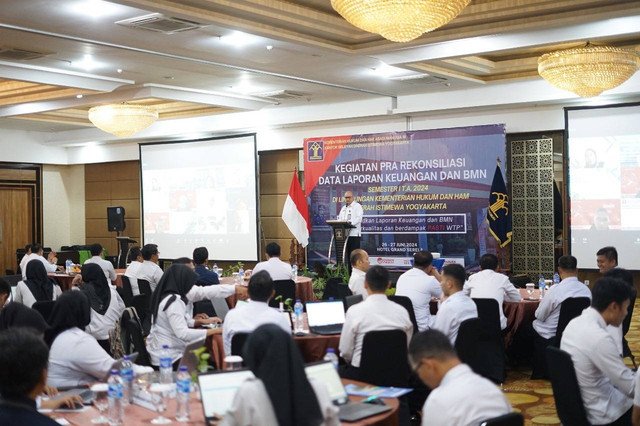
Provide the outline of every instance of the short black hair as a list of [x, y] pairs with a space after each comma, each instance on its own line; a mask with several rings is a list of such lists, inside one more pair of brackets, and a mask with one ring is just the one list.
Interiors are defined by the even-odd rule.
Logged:
[[0, 366], [0, 394], [5, 398], [27, 397], [34, 389], [42, 379], [43, 371], [48, 368], [49, 349], [43, 340], [31, 330], [18, 327], [0, 331]]
[[92, 256], [99, 256], [101, 255], [103, 251], [103, 247], [98, 243], [94, 243], [90, 245], [89, 249]]
[[32, 248], [32, 244], [30, 243], [26, 245], [24, 250], [27, 251], [31, 250]]
[[446, 276], [452, 279], [455, 283], [458, 289], [462, 289], [464, 285], [466, 278], [466, 273], [464, 267], [458, 264], [450, 264], [443, 267], [443, 276]]
[[412, 339], [409, 346], [409, 357], [415, 362], [423, 358], [435, 358], [441, 360], [456, 358], [457, 354], [450, 341], [443, 333], [435, 329], [429, 329], [415, 334]]
[[431, 265], [433, 261], [433, 256], [431, 252], [423, 250], [419, 251], [414, 254], [414, 267], [425, 268]]
[[494, 270], [497, 268], [498, 264], [498, 260], [497, 256], [491, 253], [487, 253], [482, 256], [481, 255], [480, 262], [479, 262], [481, 270]]
[[387, 269], [379, 265], [375, 265], [370, 267], [365, 276], [365, 280], [372, 291], [379, 292], [383, 291], [387, 288], [389, 281], [389, 273]]
[[356, 249], [351, 252], [350, 257], [350, 263], [353, 268], [359, 261], [361, 261], [364, 257], [363, 253], [367, 253], [363, 251], [365, 250], [360, 249]]
[[271, 296], [272, 292], [274, 288], [273, 281], [270, 275], [267, 271], [260, 271], [256, 273], [251, 275], [248, 285], [248, 289], [249, 295], [251, 300], [262, 302], [268, 301]]
[[272, 243], [267, 244], [265, 248], [266, 253], [271, 257], [279, 257], [281, 254], [281, 247], [276, 243], [274, 242], [270, 242]]
[[42, 245], [38, 243], [33, 243], [31, 247], [32, 253], [37, 253], [42, 250], [43, 250], [43, 246]]
[[616, 265], [618, 264], [618, 253], [616, 248], [612, 246], [606, 246], [597, 251], [596, 255], [599, 256], [601, 255], [606, 257], [608, 261], [615, 261]]
[[627, 284], [622, 280], [614, 278], [602, 277], [596, 281], [592, 291], [592, 301], [591, 306], [599, 312], [603, 312], [613, 302], [621, 305], [626, 300], [631, 300], [635, 295], [635, 289]]
[[558, 268], [569, 271], [576, 271], [577, 269], [577, 258], [573, 256], [569, 255], [562, 255], [558, 260]]
[[8, 281], [7, 282], [4, 278], [0, 278], [0, 295], [5, 294], [11, 294], [11, 286]]
[[632, 273], [623, 268], [617, 267], [609, 270], [603, 274], [603, 277], [619, 279], [623, 281], [628, 285], [633, 288], [634, 286], [633, 281], [633, 277]]
[[193, 250], [193, 259], [196, 265], [200, 265], [205, 263], [207, 260], [209, 255], [208, 251], [206, 247], [199, 247]]
[[187, 257], [181, 257], [176, 259], [171, 263], [174, 264], [181, 264], [186, 265], [190, 263], [193, 263], [193, 260]]
[[158, 246], [155, 244], [146, 244], [141, 250], [142, 255], [144, 260], [149, 260], [153, 257], [152, 256], [158, 253]]
[[141, 247], [139, 246], [134, 246], [130, 248], [129, 253], [129, 260], [128, 258], [129, 263], [135, 261], [140, 255], [141, 257]]

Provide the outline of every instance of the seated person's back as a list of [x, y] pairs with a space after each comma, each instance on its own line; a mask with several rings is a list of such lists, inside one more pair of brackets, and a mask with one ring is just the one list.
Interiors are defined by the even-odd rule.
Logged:
[[87, 296], [90, 302], [91, 308], [91, 322], [84, 330], [96, 339], [103, 342], [102, 346], [108, 348], [109, 332], [114, 329], [122, 314], [125, 308], [125, 304], [115, 289], [110, 286], [101, 268], [96, 264], [85, 264], [82, 268], [82, 275], [83, 283], [80, 288]]
[[48, 278], [46, 270], [42, 263], [39, 260], [35, 259], [28, 262], [26, 266], [26, 279], [18, 283], [15, 296], [15, 302], [21, 303], [31, 308], [35, 302], [54, 301], [60, 296], [62, 292], [59, 285], [55, 284]]
[[350, 259], [350, 264], [352, 269], [348, 285], [353, 295], [362, 295], [363, 300], [367, 298], [368, 294], [364, 286], [365, 276], [370, 266], [369, 258], [367, 252], [361, 249], [356, 249], [351, 252]]
[[199, 247], [193, 250], [193, 259], [195, 266], [195, 271], [198, 275], [197, 285], [206, 285], [219, 284], [219, 278], [217, 273], [208, 269], [208, 251], [206, 247]]
[[436, 316], [433, 328], [440, 331], [448, 337], [453, 346], [456, 342], [460, 325], [465, 320], [478, 317], [476, 304], [462, 291], [466, 276], [464, 268], [457, 264], [451, 264], [444, 267], [441, 282], [443, 292], [446, 298], [442, 303]]
[[292, 279], [292, 269], [290, 265], [280, 260], [281, 251], [280, 246], [276, 243], [273, 242], [266, 245], [266, 254], [269, 260], [258, 263], [253, 269], [253, 273], [259, 272], [264, 270], [268, 272], [272, 280], [276, 281], [279, 280], [288, 280]]
[[276, 309], [268, 306], [268, 302], [275, 294], [273, 285], [273, 281], [267, 271], [260, 271], [251, 275], [248, 286], [250, 300], [246, 306], [236, 307], [227, 313], [223, 326], [223, 334], [224, 350], [227, 355], [231, 354], [231, 343], [234, 335], [238, 333], [249, 333], [263, 324], [270, 323], [278, 325], [281, 329], [290, 334], [291, 332], [291, 326], [283, 314]]
[[99, 243], [95, 243], [90, 246], [90, 252], [92, 256], [90, 259], [86, 260], [84, 264], [97, 264], [103, 271], [108, 283], [111, 285], [116, 281], [117, 277], [113, 264], [107, 260], [102, 258], [103, 248]]

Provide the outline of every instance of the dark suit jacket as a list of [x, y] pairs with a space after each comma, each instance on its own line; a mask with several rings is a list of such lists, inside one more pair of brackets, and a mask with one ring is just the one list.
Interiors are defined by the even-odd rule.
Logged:
[[14, 398], [7, 400], [0, 400], [0, 425], [7, 426], [60, 426], [57, 422], [37, 411], [36, 405], [35, 401], [28, 398]]
[[219, 280], [218, 275], [214, 272], [208, 270], [204, 265], [198, 265], [195, 267], [195, 271], [198, 275], [198, 280], [195, 282], [200, 285], [206, 285], [219, 284]]

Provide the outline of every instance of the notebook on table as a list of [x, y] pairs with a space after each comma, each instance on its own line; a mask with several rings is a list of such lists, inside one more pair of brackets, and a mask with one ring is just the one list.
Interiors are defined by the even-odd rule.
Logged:
[[347, 393], [337, 372], [332, 362], [325, 361], [309, 364], [304, 368], [308, 379], [312, 379], [324, 383], [328, 391], [330, 397], [334, 404], [338, 406], [339, 410], [339, 417], [341, 421], [351, 422], [392, 410], [391, 406], [371, 404], [361, 402], [349, 402]]
[[311, 302], [306, 303], [307, 318], [310, 332], [322, 335], [340, 334], [345, 320], [344, 303], [340, 300], [333, 301]]
[[210, 424], [221, 416], [225, 415], [231, 407], [235, 396], [238, 390], [244, 381], [255, 377], [249, 369], [240, 369], [242, 370], [224, 371], [216, 371], [198, 375], [198, 380], [204, 414], [207, 423]]

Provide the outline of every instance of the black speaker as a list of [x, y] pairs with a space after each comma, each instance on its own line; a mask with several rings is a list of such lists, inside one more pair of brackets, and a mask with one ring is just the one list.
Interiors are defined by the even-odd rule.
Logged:
[[126, 228], [124, 217], [125, 219], [125, 209], [121, 206], [112, 206], [107, 208], [108, 231], [122, 231]]

